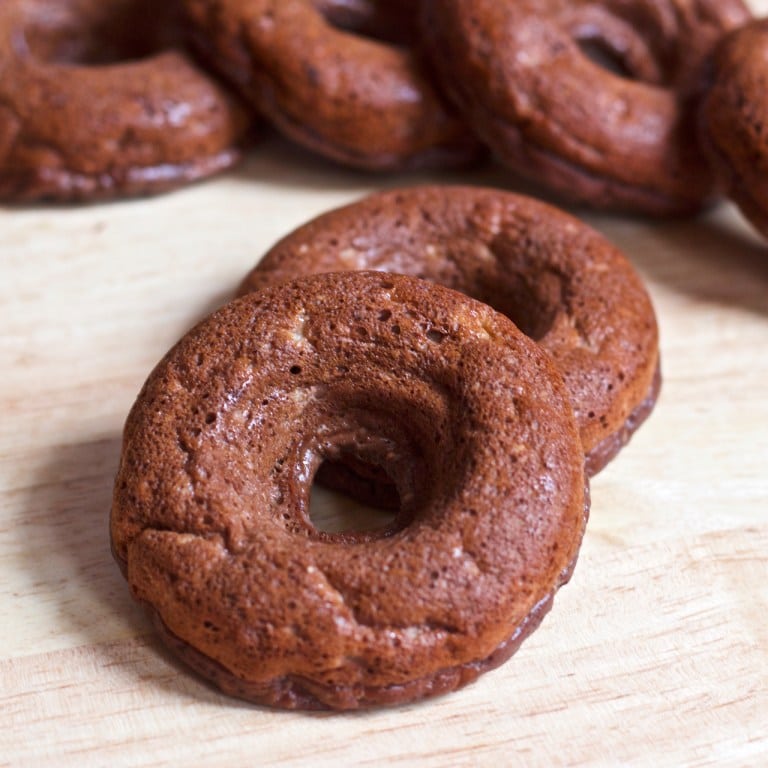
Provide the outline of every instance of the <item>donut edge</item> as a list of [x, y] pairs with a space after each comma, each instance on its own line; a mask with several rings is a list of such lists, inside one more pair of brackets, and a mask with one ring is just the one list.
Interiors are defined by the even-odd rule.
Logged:
[[[555, 593], [570, 581], [575, 569], [589, 517], [591, 501], [589, 481], [585, 475], [584, 504], [580, 530], [574, 545], [574, 556], [560, 574], [553, 588], [540, 599], [506, 639], [484, 658], [441, 669], [432, 674], [403, 683], [386, 686], [324, 686], [297, 675], [286, 675], [261, 683], [244, 680], [231, 672], [223, 665], [180, 638], [167, 626], [154, 606], [143, 600], [139, 601], [147, 612], [158, 635], [174, 659], [193, 671], [205, 683], [226, 695], [255, 705], [288, 710], [341, 712], [404, 705], [447, 694], [462, 688], [477, 680], [484, 673], [499, 667], [511, 658], [521, 645], [540, 625], [553, 606]], [[122, 572], [127, 574], [127, 564], [120, 560], [113, 546], [112, 553]]]
[[585, 470], [588, 477], [593, 477], [608, 465], [628, 442], [634, 434], [653, 412], [662, 388], [661, 362], [657, 362], [650, 386], [645, 397], [630, 414], [624, 423], [592, 448], [585, 456]]

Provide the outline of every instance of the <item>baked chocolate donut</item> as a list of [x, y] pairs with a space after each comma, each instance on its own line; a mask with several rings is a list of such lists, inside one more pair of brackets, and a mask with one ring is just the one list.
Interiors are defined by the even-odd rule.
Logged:
[[157, 3], [146, 0], [2, 0], [0, 10], [0, 199], [8, 201], [58, 200], [73, 201], [157, 193], [210, 175], [231, 166], [240, 156], [236, 146], [247, 128], [248, 120], [234, 99], [175, 47], [181, 35], [176, 3]]
[[703, 144], [719, 182], [725, 193], [735, 201], [743, 213], [764, 236], [768, 237], [768, 19], [760, 19], [746, 25], [727, 36], [714, 54], [701, 111], [701, 132]]
[[[166, 640], [185, 660], [229, 694], [278, 707], [345, 709], [399, 703], [456, 689], [504, 660], [538, 623], [573, 567], [586, 521], [587, 501], [581, 444], [562, 380], [545, 354], [498, 312], [457, 292], [409, 277], [372, 272], [350, 272], [301, 278], [234, 301], [197, 326], [168, 353], [147, 380], [127, 420], [111, 516], [112, 548], [136, 598], [150, 606]], [[377, 531], [329, 533], [315, 529], [308, 516], [310, 486], [318, 464], [346, 449], [384, 469], [398, 488], [402, 505], [393, 523]]]
[[[575, 411], [590, 474], [596, 473], [617, 453], [653, 408], [660, 387], [658, 333], [654, 311], [645, 287], [629, 261], [598, 233], [569, 215], [532, 199], [493, 189], [429, 186], [380, 193], [316, 218], [275, 244], [240, 286], [241, 295], [305, 273], [368, 269], [409, 274], [441, 283], [487, 303], [510, 317], [524, 332], [542, 345], [563, 375]], [[350, 487], [352, 475], [344, 481], [329, 481], [370, 502], [384, 489], [374, 485], [371, 494]]]
[[[391, 170], [415, 167], [465, 164], [477, 154], [478, 145], [464, 125], [447, 111], [411, 49], [365, 37], [350, 30], [390, 32], [398, 26], [387, 19], [402, 17], [402, 6], [391, 7], [382, 0], [354, 3], [337, 0], [184, 0], [192, 26], [192, 37], [202, 54], [231, 82], [252, 105], [290, 139], [342, 164], [369, 170]], [[334, 26], [333, 22], [349, 26], [349, 30]]]
[[512, 170], [565, 196], [598, 207], [658, 214], [675, 214], [697, 210], [710, 195], [714, 184], [695, 137], [695, 115], [689, 98], [703, 59], [723, 33], [751, 17], [741, 0], [426, 0], [422, 3], [424, 40], [434, 69], [445, 90], [472, 129]]

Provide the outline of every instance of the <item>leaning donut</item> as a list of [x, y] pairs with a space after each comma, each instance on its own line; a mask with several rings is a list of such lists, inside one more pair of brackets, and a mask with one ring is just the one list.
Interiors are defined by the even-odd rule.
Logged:
[[724, 192], [736, 202], [744, 214], [764, 236], [768, 237], [768, 19], [757, 20], [730, 34], [717, 49], [713, 59], [701, 111], [701, 133], [705, 149]]
[[475, 155], [478, 145], [461, 122], [449, 114], [411, 50], [334, 26], [334, 20], [348, 24], [353, 29], [371, 32], [371, 26], [391, 30], [395, 25], [384, 20], [403, 11], [380, 0], [352, 4], [334, 0], [184, 0], [191, 22], [193, 40], [212, 65], [220, 70], [255, 108], [292, 140], [345, 165], [371, 170], [384, 170], [463, 163]]
[[492, 189], [430, 186], [376, 194], [311, 221], [277, 243], [244, 280], [239, 293], [246, 293], [302, 274], [357, 269], [371, 269], [409, 274], [441, 283], [480, 299], [508, 315], [521, 329], [544, 347], [563, 375], [573, 403], [590, 474], [596, 473], [616, 454], [654, 407], [660, 384], [657, 323], [651, 301], [636, 271], [621, 253], [591, 228], [557, 209], [532, 199]]
[[[512, 170], [565, 196], [594, 206], [659, 214], [694, 211], [712, 194], [712, 178], [695, 139], [695, 117], [688, 98], [702, 60], [723, 33], [751, 17], [742, 0], [631, 0], [620, 2], [575, 0], [423, 0], [424, 39], [433, 67], [446, 91], [472, 129]], [[594, 61], [595, 57], [608, 61], [608, 68]]]
[[[507, 658], [548, 610], [555, 590], [571, 575], [587, 516], [582, 450], [563, 382], [545, 354], [498, 312], [457, 292], [406, 276], [357, 272], [306, 277], [232, 302], [188, 334], [152, 372], [127, 420], [111, 518], [112, 547], [136, 597], [150, 606], [167, 642], [190, 664], [230, 694], [276, 706], [346, 709], [403, 702], [456, 689]], [[308, 517], [310, 485], [319, 463], [345, 449], [385, 470], [398, 488], [402, 506], [392, 525], [374, 532], [332, 534], [316, 530]]]
[[248, 125], [244, 112], [220, 86], [199, 70], [181, 51], [169, 49], [178, 43], [180, 27], [174, 13], [175, 3], [156, 3], [145, 0], [3, 0], [0, 9], [0, 199], [13, 202], [46, 199], [72, 201], [155, 193], [207, 176], [231, 166], [239, 156], [237, 145]]

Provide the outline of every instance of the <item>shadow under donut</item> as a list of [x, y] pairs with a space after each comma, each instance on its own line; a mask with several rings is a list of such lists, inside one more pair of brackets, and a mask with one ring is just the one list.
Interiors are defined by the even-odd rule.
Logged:
[[659, 220], [650, 225], [647, 220], [637, 221], [602, 218], [591, 222], [622, 249], [647, 278], [675, 292], [706, 303], [739, 309], [760, 316], [768, 316], [768, 247], [729, 204], [722, 204], [705, 215], [693, 219]]

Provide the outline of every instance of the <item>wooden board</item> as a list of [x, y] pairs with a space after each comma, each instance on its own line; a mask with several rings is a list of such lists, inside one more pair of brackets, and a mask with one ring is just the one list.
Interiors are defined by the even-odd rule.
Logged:
[[142, 612], [133, 603], [108, 551], [107, 518], [123, 420], [148, 371], [184, 329], [226, 300], [243, 274], [272, 242], [308, 217], [376, 188], [429, 180], [512, 186], [508, 175], [498, 170], [379, 179], [339, 170], [273, 139], [258, 147], [242, 170], [221, 179], [157, 199], [79, 208], [4, 209], [0, 216], [0, 765], [417, 765], [429, 766], [603, 764], [664, 765], [766, 765], [768, 756], [768, 248], [727, 204], [695, 220], [662, 222], [577, 212], [625, 249], [647, 281], [660, 317], [665, 384], [656, 412], [626, 450], [594, 482], [592, 516], [574, 581], [559, 594], [552, 614], [510, 662], [463, 691], [428, 703], [362, 714], [330, 715], [272, 712], [224, 698], [178, 666], [159, 644]]

